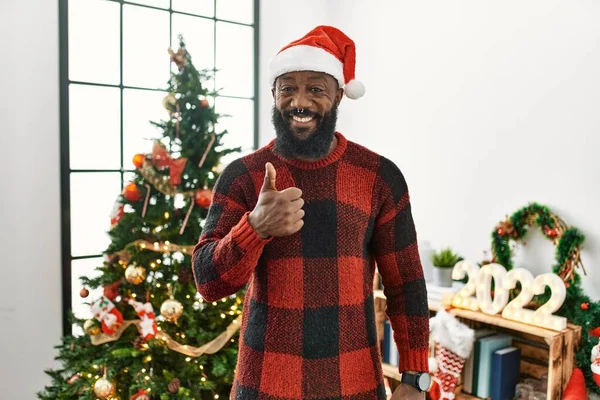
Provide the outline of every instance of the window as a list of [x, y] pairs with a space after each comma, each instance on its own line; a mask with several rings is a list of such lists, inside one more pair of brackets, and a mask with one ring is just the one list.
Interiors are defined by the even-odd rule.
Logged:
[[[215, 70], [214, 88], [221, 91], [213, 101], [218, 113], [232, 115], [221, 119], [221, 128], [229, 130], [227, 147], [241, 146], [246, 154], [257, 147], [257, 90], [258, 0], [60, 0], [61, 92], [61, 160], [63, 267], [63, 303], [64, 315], [70, 308], [80, 319], [92, 316], [84, 302], [98, 294], [92, 292], [87, 300], [80, 297], [80, 276], [93, 276], [95, 267], [103, 263], [102, 253], [109, 244], [110, 213], [116, 198], [131, 176], [133, 169], [132, 158], [135, 153], [150, 153], [153, 139], [162, 134], [148, 122], [168, 118], [161, 102], [166, 93], [171, 65], [167, 51], [169, 47], [178, 49], [178, 35], [182, 34], [197, 68]], [[71, 334], [72, 327], [64, 317], [64, 334]], [[226, 164], [240, 155], [222, 160]]]

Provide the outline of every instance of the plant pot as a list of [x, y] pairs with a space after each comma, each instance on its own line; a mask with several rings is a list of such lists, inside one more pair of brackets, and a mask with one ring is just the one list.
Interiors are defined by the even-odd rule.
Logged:
[[433, 267], [433, 284], [437, 286], [444, 287], [452, 287], [453, 282], [452, 275], [453, 268], [445, 268]]

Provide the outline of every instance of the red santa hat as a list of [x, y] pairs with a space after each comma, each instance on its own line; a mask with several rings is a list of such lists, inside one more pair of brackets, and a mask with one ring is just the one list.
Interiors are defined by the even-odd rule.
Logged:
[[303, 71], [313, 71], [326, 73], [334, 77], [348, 98], [357, 99], [364, 95], [365, 89], [362, 82], [355, 80], [355, 64], [356, 54], [354, 42], [339, 29], [329, 26], [317, 26], [303, 37], [283, 47], [271, 61], [269, 65], [269, 78], [271, 85], [274, 85], [276, 78], [288, 72]]

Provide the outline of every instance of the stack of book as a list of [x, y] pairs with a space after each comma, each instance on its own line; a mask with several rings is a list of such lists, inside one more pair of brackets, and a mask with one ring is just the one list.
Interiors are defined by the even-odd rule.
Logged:
[[480, 329], [475, 331], [475, 342], [472, 353], [465, 363], [463, 371], [463, 391], [481, 398], [490, 398], [494, 400], [508, 400], [513, 398], [516, 386], [519, 381], [521, 352], [519, 348], [512, 346], [512, 337], [489, 329]]

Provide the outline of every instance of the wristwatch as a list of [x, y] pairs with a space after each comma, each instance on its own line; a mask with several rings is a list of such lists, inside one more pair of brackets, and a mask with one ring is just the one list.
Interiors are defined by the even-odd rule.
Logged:
[[428, 391], [431, 385], [431, 376], [426, 372], [417, 373], [403, 372], [401, 375], [401, 383], [406, 384], [412, 386], [416, 388], [421, 392]]

